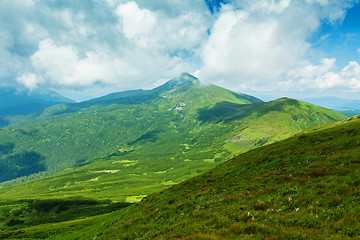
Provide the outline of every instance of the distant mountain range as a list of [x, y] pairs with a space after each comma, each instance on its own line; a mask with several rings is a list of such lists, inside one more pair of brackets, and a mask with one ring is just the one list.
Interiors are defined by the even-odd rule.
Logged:
[[66, 98], [57, 93], [53, 91], [47, 90], [35, 90], [31, 92], [25, 91], [20, 91], [15, 88], [7, 87], [0, 87], [0, 116], [10, 115], [25, 114], [39, 110], [51, 106], [62, 103], [73, 103], [74, 101], [68, 98]]
[[360, 114], [360, 100], [354, 100], [335, 97], [328, 96], [328, 97], [309, 98], [303, 99], [302, 100], [306, 102], [331, 109], [348, 116], [353, 116], [359, 114]]

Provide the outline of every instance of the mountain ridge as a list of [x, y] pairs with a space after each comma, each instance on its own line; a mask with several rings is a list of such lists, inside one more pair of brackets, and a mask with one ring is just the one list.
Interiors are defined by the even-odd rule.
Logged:
[[[183, 74], [152, 90], [141, 91], [130, 96], [92, 102], [64, 104], [54, 106], [44, 109], [38, 116], [20, 121], [0, 130], [0, 147], [12, 146], [12, 150], [1, 156], [0, 163], [6, 164], [11, 158], [13, 166], [2, 174], [2, 181], [37, 173], [38, 171], [62, 169], [76, 166], [95, 159], [112, 155], [119, 155], [119, 149], [125, 149], [134, 148], [133, 152], [127, 154], [126, 157], [133, 156], [148, 159], [149, 152], [162, 157], [173, 157], [171, 153], [179, 159], [190, 158], [197, 158], [195, 149], [191, 150], [189, 154], [182, 153], [175, 144], [183, 144], [194, 145], [210, 159], [224, 159], [233, 153], [250, 149], [289, 136], [302, 129], [345, 118], [346, 117], [328, 110], [294, 100], [281, 100], [265, 103], [258, 99], [244, 94], [238, 94], [226, 89], [213, 85], [201, 86], [198, 80], [188, 74]], [[172, 145], [168, 154], [158, 147], [162, 145]], [[32, 163], [24, 159], [29, 153], [33, 158]], [[35, 171], [30, 172], [31, 164], [36, 164]], [[218, 148], [212, 146], [217, 141]], [[11, 177], [12, 170], [15, 175]]]
[[64, 103], [73, 103], [74, 101], [59, 94], [53, 91], [47, 90], [34, 90], [30, 92], [26, 91], [20, 91], [15, 88], [9, 87], [0, 87], [0, 116], [21, 114], [25, 114], [33, 112], [53, 105]]

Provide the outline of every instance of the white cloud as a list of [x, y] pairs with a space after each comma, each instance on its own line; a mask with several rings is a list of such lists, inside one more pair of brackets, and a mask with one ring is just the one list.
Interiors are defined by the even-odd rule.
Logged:
[[[250, 11], [228, 9], [223, 11], [211, 31], [211, 35], [205, 44], [201, 53], [204, 65], [200, 72], [200, 78], [213, 82], [219, 79], [223, 79], [234, 83], [259, 82], [267, 81], [276, 79], [283, 74], [297, 65], [300, 59], [304, 56], [310, 45], [305, 41], [312, 27], [306, 27], [306, 24], [313, 26], [318, 24], [317, 20], [310, 19], [299, 25], [295, 26], [299, 21], [294, 19], [303, 13], [302, 11], [287, 10], [281, 15], [276, 14], [258, 18]], [[294, 21], [294, 26], [289, 25], [289, 21]]]
[[310, 90], [321, 91], [325, 91], [330, 89], [353, 90], [360, 90], [360, 67], [359, 63], [355, 62], [351, 62], [338, 73], [332, 71], [335, 67], [335, 59], [328, 59], [326, 58], [321, 60], [321, 63], [318, 65], [314, 65], [310, 64], [298, 69], [292, 71], [289, 74], [288, 80], [278, 82], [273, 88], [272, 90], [293, 91], [306, 91]]
[[115, 84], [120, 76], [124, 75], [128, 77], [136, 73], [136, 71], [123, 60], [104, 55], [100, 55], [94, 52], [87, 52], [84, 58], [79, 58], [78, 54], [75, 49], [70, 46], [56, 46], [51, 39], [46, 39], [39, 43], [39, 50], [31, 56], [32, 63], [35, 69], [44, 74], [46, 78], [53, 84], [58, 85], [88, 86], [96, 82], [101, 82], [109, 84]]
[[152, 33], [154, 27], [156, 23], [156, 16], [150, 11], [146, 9], [140, 9], [136, 3], [132, 1], [118, 6], [115, 12], [120, 17], [122, 21], [121, 28], [127, 38], [132, 39], [142, 35]]
[[[224, 86], [243, 86], [261, 88], [271, 88], [272, 84], [287, 77], [289, 72], [291, 72], [303, 63], [312, 52], [311, 45], [308, 40], [318, 28], [324, 19], [332, 23], [343, 20], [346, 8], [352, 5], [355, 1], [315, 0], [302, 1], [298, 0], [262, 0], [254, 1], [246, 0], [242, 1], [232, 1], [232, 5], [227, 5], [223, 7], [217, 20], [211, 30], [211, 35], [202, 47], [201, 56], [204, 64], [199, 73], [199, 77], [207, 82], [215, 83], [222, 82]], [[330, 62], [316, 67], [329, 67]]]
[[290, 78], [294, 78], [311, 79], [318, 77], [319, 75], [323, 75], [325, 74], [335, 67], [335, 65], [336, 59], [332, 59], [324, 58], [326, 59], [321, 59], [321, 65], [317, 65], [317, 66], [311, 64], [307, 65], [302, 68], [291, 71], [288, 74]]
[[69, 89], [98, 88], [120, 90], [139, 88], [149, 88], [184, 71], [195, 72], [201, 80], [234, 88], [249, 89], [271, 89], [280, 81], [289, 83], [293, 81], [303, 88], [309, 89], [305, 84], [300, 84], [300, 79], [316, 79], [318, 88], [331, 88], [339, 86], [339, 82], [347, 78], [350, 86], [357, 87], [356, 66], [349, 66], [342, 74], [331, 72], [335, 67], [335, 60], [326, 59], [318, 65], [309, 63], [309, 55], [313, 50], [308, 40], [324, 20], [333, 23], [342, 21], [346, 13], [346, 9], [355, 2], [350, 0], [232, 0], [230, 4], [224, 4], [218, 13], [210, 14], [204, 0], [89, 0], [79, 1], [13, 0], [2, 0], [0, 14], [0, 83], [14, 81], [30, 88], [41, 87], [61, 87]]
[[[21, 36], [19, 40], [25, 39], [27, 44], [19, 44], [19, 50], [26, 49], [27, 53], [22, 60], [17, 56], [19, 68], [11, 73], [17, 82], [32, 88], [39, 86], [73, 88], [86, 87], [113, 86], [114, 90], [119, 90], [154, 87], [159, 79], [168, 79], [182, 72], [187, 71], [191, 72], [196, 70], [193, 61], [197, 61], [196, 52], [208, 35], [207, 31], [211, 25], [213, 20], [203, 1], [194, 2], [173, 0], [135, 1], [111, 0], [94, 0], [88, 5], [77, 4], [71, 1], [63, 3], [56, 7], [56, 0], [52, 5], [48, 5], [46, 1], [34, 0], [35, 7], [30, 14], [24, 14], [13, 20], [22, 26]], [[8, 27], [0, 40], [0, 54], [4, 45], [4, 51], [10, 56], [16, 56], [7, 49], [13, 49], [12, 28]], [[0, 80], [8, 69], [14, 69], [15, 61], [13, 61], [12, 66], [0, 64]], [[94, 7], [103, 7], [101, 11]], [[7, 45], [1, 43], [6, 40]]]
[[278, 1], [272, 0], [259, 0], [257, 1], [251, 1], [249, 6], [252, 11], [257, 10], [263, 11], [269, 13], [273, 12], [278, 13], [280, 13], [284, 11], [289, 5], [291, 1], [292, 0], [282, 0]]
[[[158, 9], [157, 11], [139, 7], [135, 0], [124, 4], [120, 4], [116, 9], [115, 12], [119, 19], [119, 28], [130, 41], [140, 48], [151, 48], [152, 51], [165, 51], [163, 52], [173, 51], [173, 52], [184, 49], [188, 51], [194, 51], [207, 37], [207, 31], [211, 24], [211, 20], [209, 16], [206, 12], [203, 13], [198, 11], [198, 8], [190, 8], [175, 15], [171, 14], [163, 9]], [[173, 5], [175, 6], [179, 4], [175, 1]]]
[[345, 79], [345, 80], [351, 89], [353, 89], [360, 90], [360, 66], [358, 62], [352, 61], [354, 62], [351, 62], [342, 70], [340, 74], [343, 79]]
[[[158, 55], [150, 55], [146, 53], [129, 51], [125, 53], [123, 59], [106, 49], [99, 49], [87, 52], [84, 57], [80, 57], [77, 51], [71, 46], [57, 46], [52, 39], [45, 39], [39, 43], [39, 49], [31, 57], [32, 65], [40, 77], [36, 78], [34, 73], [22, 75], [17, 81], [28, 87], [34, 88], [39, 84], [45, 84], [57, 86], [79, 87], [80, 86], [88, 87], [96, 83], [106, 84], [118, 87], [129, 88], [136, 88], [139, 84], [143, 84], [144, 77], [150, 78], [157, 74], [159, 70], [169, 71], [173, 74], [187, 67], [180, 58]], [[35, 81], [40, 79], [46, 79], [46, 81]], [[146, 86], [152, 86], [151, 82]]]
[[16, 79], [21, 84], [23, 85], [30, 90], [37, 88], [38, 84], [43, 82], [44, 80], [36, 75], [32, 73], [26, 73], [28, 74], [24, 74]]

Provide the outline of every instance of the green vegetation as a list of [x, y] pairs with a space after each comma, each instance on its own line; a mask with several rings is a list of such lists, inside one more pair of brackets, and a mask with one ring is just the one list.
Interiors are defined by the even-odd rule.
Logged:
[[[342, 122], [316, 129], [304, 134], [299, 134], [285, 140], [261, 147], [236, 156], [206, 173], [185, 181], [161, 192], [149, 195], [139, 203], [114, 212], [98, 216], [83, 215], [84, 218], [71, 218], [67, 221], [54, 223], [31, 225], [18, 206], [2, 205], [2, 218], [6, 223], [1, 237], [11, 239], [94, 239], [170, 239], [174, 238], [187, 239], [236, 239], [240, 237], [246, 239], [337, 239], [356, 238], [360, 229], [359, 218], [360, 208], [357, 204], [360, 200], [359, 184], [360, 174], [359, 169], [360, 119], [354, 118]], [[120, 164], [126, 167], [136, 166], [137, 162], [132, 161], [116, 160], [114, 164]], [[46, 208], [56, 212], [58, 200], [52, 202], [47, 199]], [[34, 206], [29, 203], [26, 209], [34, 214]], [[98, 200], [95, 204], [112, 204]], [[70, 209], [78, 203], [68, 203]], [[166, 170], [152, 175], [166, 173]], [[107, 174], [117, 174], [108, 171]], [[17, 214], [22, 217], [15, 218]]]
[[[158, 195], [146, 197], [199, 175], [220, 164], [235, 154], [275, 142], [293, 135], [304, 129], [344, 119], [344, 116], [330, 110], [292, 99], [285, 98], [265, 103], [253, 97], [235, 93], [216, 86], [201, 86], [196, 78], [184, 74], [155, 89], [144, 91], [140, 90], [121, 93], [78, 104], [57, 105], [46, 109], [39, 115], [26, 118], [0, 130], [0, 181], [7, 181], [0, 184], [0, 238], [57, 239], [92, 238], [111, 226], [121, 229], [105, 231], [104, 239], [113, 239], [118, 233], [121, 238], [150, 237], [191, 237], [205, 239], [215, 236], [234, 237], [230, 234], [222, 233], [219, 229], [227, 229], [232, 222], [220, 198], [230, 195], [234, 200], [234, 207], [229, 207], [231, 212], [238, 207], [243, 212], [245, 208], [255, 216], [256, 211], [252, 208], [251, 197], [245, 198], [239, 189], [254, 188], [245, 193], [255, 191], [257, 185], [267, 188], [264, 183], [274, 177], [270, 173], [263, 175], [262, 169], [282, 169], [275, 163], [260, 167], [253, 163], [268, 155], [251, 152], [216, 168], [219, 173], [214, 177], [209, 173], [189, 181], [203, 181], [208, 176], [214, 179], [209, 182], [193, 185], [188, 181]], [[258, 222], [267, 232], [276, 235], [277, 228], [265, 227], [266, 222]], [[198, 206], [202, 213], [193, 219], [194, 206]], [[249, 229], [261, 229], [253, 222], [247, 222]], [[225, 189], [220, 193], [212, 189], [216, 184]], [[126, 226], [119, 225], [116, 219], [126, 219]], [[124, 209], [128, 205], [141, 201], [145, 197], [150, 200], [143, 200], [139, 206], [135, 204]], [[273, 200], [278, 196], [267, 189]], [[253, 182], [249, 182], [253, 173], [257, 176]], [[240, 203], [236, 197], [250, 201]], [[246, 229], [242, 235], [250, 236]], [[235, 172], [228, 176], [227, 170]], [[218, 221], [216, 228], [211, 225]], [[279, 153], [287, 152], [280, 148]], [[276, 145], [270, 145], [262, 151]], [[275, 201], [282, 201], [282, 196]], [[232, 199], [226, 204], [233, 204]], [[178, 213], [184, 213], [183, 218]], [[284, 186], [278, 185], [279, 190]]]
[[[104, 225], [105, 229], [96, 233], [97, 239], [146, 239], [150, 238], [163, 239], [179, 238], [188, 239], [237, 239], [241, 237], [247, 239], [335, 239], [357, 238], [360, 230], [359, 218], [360, 208], [358, 204], [360, 200], [359, 184], [360, 174], [359, 148], [360, 140], [359, 119], [353, 119], [348, 122], [301, 135], [297, 135], [286, 140], [262, 147], [237, 156], [207, 173], [184, 182], [160, 193], [153, 194], [137, 205], [130, 207], [111, 216], [113, 221]], [[95, 235], [93, 231], [88, 237]]]
[[[11, 151], [0, 154], [0, 166], [7, 166], [5, 174], [0, 174], [0, 182], [31, 175], [27, 178], [16, 180], [6, 185], [62, 172], [66, 168], [74, 168], [87, 164], [94, 159], [109, 156], [118, 156], [125, 160], [131, 159], [140, 160], [169, 159], [174, 158], [178, 161], [212, 159], [218, 164], [234, 153], [242, 152], [289, 136], [302, 129], [344, 119], [345, 116], [320, 107], [290, 99], [280, 99], [266, 104], [249, 95], [238, 94], [213, 85], [201, 86], [197, 79], [187, 74], [182, 75], [153, 90], [125, 92], [82, 103], [59, 105], [48, 108], [38, 114], [0, 129], [0, 146], [12, 145]], [[30, 154], [34, 156], [31, 161], [23, 159]], [[207, 161], [209, 169], [215, 165]], [[176, 169], [176, 164], [168, 164]]]
[[[210, 106], [220, 101], [229, 101], [242, 104], [260, 101], [245, 95], [239, 95], [215, 86], [201, 87], [195, 78], [185, 75], [180, 78], [182, 86], [172, 89], [178, 85], [179, 79], [175, 79], [160, 87], [149, 91], [135, 91], [135, 95], [126, 95], [121, 98], [106, 100], [100, 100], [75, 104], [58, 105], [46, 109], [39, 115], [18, 122], [0, 130], [0, 145], [5, 146], [9, 145], [13, 146], [11, 152], [1, 154], [0, 161], [7, 165], [12, 165], [8, 174], [0, 177], [0, 181], [4, 181], [21, 176], [26, 176], [35, 172], [23, 171], [17, 171], [19, 164], [7, 161], [8, 158], [17, 158], [27, 152], [37, 153], [42, 165], [48, 170], [63, 169], [67, 167], [75, 167], [84, 163], [85, 161], [114, 154], [119, 154], [119, 149], [134, 147], [153, 142], [163, 136], [177, 139], [177, 144], [181, 144], [185, 138], [191, 138], [196, 132], [200, 132], [210, 126], [201, 126], [200, 122], [196, 121], [197, 109], [206, 106]], [[161, 155], [166, 154], [167, 149], [163, 149]], [[148, 137], [153, 133], [152, 140]], [[33, 168], [42, 171], [45, 169]]]

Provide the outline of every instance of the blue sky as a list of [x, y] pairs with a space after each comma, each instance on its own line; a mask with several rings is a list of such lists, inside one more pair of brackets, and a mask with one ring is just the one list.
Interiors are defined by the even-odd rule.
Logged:
[[266, 100], [286, 96], [300, 99], [321, 96], [335, 96], [347, 98], [360, 99], [360, 0], [156, 0], [85, 0], [81, 1], [63, 0], [0, 0], [0, 85], [32, 90], [39, 88], [53, 89], [66, 96], [79, 101], [103, 95], [111, 92], [141, 88], [152, 88], [183, 72], [188, 72], [197, 76], [205, 84], [216, 84], [236, 91], [254, 95]]
[[[338, 66], [343, 67], [347, 65], [349, 61], [353, 61], [359, 58], [359, 54], [358, 50], [360, 45], [360, 5], [355, 5], [355, 6], [347, 10], [346, 15], [343, 21], [341, 21], [336, 24], [331, 24], [324, 22], [317, 32], [314, 35], [311, 40], [311, 42], [315, 48], [323, 51], [327, 56], [334, 57], [338, 60]], [[322, 36], [326, 36], [327, 38], [321, 39]]]

